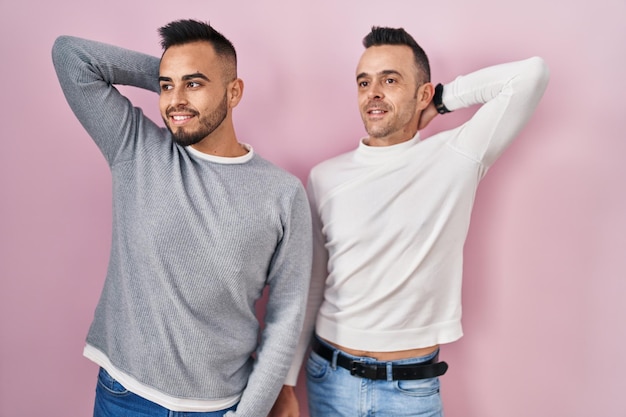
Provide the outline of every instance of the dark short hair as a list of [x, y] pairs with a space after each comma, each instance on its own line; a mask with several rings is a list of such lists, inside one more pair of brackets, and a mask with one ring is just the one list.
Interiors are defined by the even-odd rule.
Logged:
[[422, 78], [422, 82], [430, 82], [430, 66], [428, 58], [424, 50], [419, 45], [411, 35], [402, 28], [394, 28], [373, 26], [370, 32], [363, 39], [363, 47], [368, 48], [373, 46], [390, 45], [404, 45], [410, 47], [413, 53], [418, 71], [418, 80]]
[[230, 63], [234, 72], [233, 78], [236, 78], [237, 57], [235, 49], [233, 45], [226, 37], [216, 30], [208, 23], [190, 19], [184, 19], [171, 22], [164, 26], [158, 29], [161, 39], [161, 45], [164, 51], [173, 46], [177, 46], [199, 41], [204, 41], [210, 43], [214, 48], [216, 55], [224, 59], [225, 63]]

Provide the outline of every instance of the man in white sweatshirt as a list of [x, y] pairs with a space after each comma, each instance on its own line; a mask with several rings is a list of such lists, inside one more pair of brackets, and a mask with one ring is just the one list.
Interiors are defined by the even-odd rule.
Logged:
[[[543, 59], [537, 57], [481, 69], [444, 85], [431, 83], [427, 55], [405, 30], [375, 27], [363, 40], [365, 48], [356, 72], [360, 113], [368, 136], [362, 139], [355, 150], [327, 160], [312, 169], [307, 187], [313, 215], [314, 253], [313, 270], [305, 325], [293, 366], [273, 411], [273, 416], [297, 416], [298, 405], [293, 389], [308, 346], [313, 348], [306, 364], [310, 417], [373, 415], [378, 417], [421, 416], [443, 416], [438, 378], [447, 371], [447, 363], [438, 361], [439, 346], [461, 338], [461, 292], [463, 249], [478, 184], [493, 163], [518, 134], [533, 113], [547, 85], [549, 74]], [[459, 127], [422, 140], [419, 133], [436, 115], [475, 105], [482, 105], [471, 119]]]

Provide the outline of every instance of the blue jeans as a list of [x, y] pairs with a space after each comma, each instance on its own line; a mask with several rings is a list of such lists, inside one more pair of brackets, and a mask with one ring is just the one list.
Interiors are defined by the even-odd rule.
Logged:
[[[306, 364], [307, 388], [310, 417], [372, 417], [443, 417], [439, 378], [395, 381], [365, 379], [351, 375], [349, 371], [330, 362], [312, 351]], [[341, 353], [354, 359], [374, 364], [416, 364], [432, 359], [438, 352], [422, 357], [406, 359], [390, 362], [378, 362], [374, 359], [349, 355]]]
[[94, 417], [186, 417], [221, 417], [228, 411], [236, 409], [236, 405], [228, 409], [212, 412], [177, 412], [169, 410], [129, 391], [112, 377], [101, 367], [98, 377], [94, 410]]

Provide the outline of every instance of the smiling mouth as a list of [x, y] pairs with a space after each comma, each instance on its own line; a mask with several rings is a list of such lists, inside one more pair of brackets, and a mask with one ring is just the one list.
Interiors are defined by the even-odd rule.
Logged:
[[378, 108], [371, 108], [373, 109], [369, 109], [366, 111], [367, 115], [371, 117], [372, 118], [380, 118], [384, 116], [387, 112], [388, 111]]
[[185, 115], [169, 115], [169, 117], [171, 124], [177, 126], [182, 125], [186, 123], [194, 117], [196, 116], [191, 114], [187, 114]]

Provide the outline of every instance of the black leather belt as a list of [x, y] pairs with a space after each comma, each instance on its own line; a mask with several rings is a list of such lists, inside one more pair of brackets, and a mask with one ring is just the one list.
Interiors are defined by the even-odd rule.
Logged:
[[[392, 365], [391, 370], [393, 380], [416, 380], [432, 378], [441, 376], [446, 373], [448, 366], [446, 362], [438, 362], [438, 352], [435, 357], [428, 361], [422, 362], [418, 364], [396, 365]], [[350, 375], [375, 380], [387, 380], [387, 365], [379, 363], [373, 364], [353, 359], [339, 352], [337, 356], [336, 364], [341, 367], [350, 371]], [[313, 351], [325, 359], [332, 363], [335, 350], [321, 343], [315, 337], [312, 346]]]

